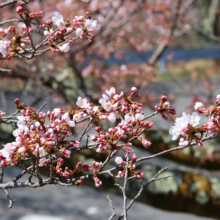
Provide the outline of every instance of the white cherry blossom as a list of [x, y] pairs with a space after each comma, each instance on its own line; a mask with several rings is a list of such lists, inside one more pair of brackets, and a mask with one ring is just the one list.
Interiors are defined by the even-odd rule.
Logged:
[[53, 21], [55, 25], [57, 25], [60, 30], [66, 29], [65, 23], [63, 19], [63, 16], [57, 12], [55, 12], [53, 18], [52, 16], [52, 21]]
[[46, 153], [43, 147], [40, 147], [39, 150], [39, 156], [41, 159], [39, 161], [39, 166], [43, 166], [43, 165], [46, 160], [45, 156], [46, 154]]
[[70, 120], [69, 113], [67, 111], [66, 113], [62, 115], [61, 119], [63, 120], [61, 121], [69, 122]]
[[85, 108], [87, 104], [87, 102], [86, 98], [82, 99], [81, 97], [78, 97], [76, 104], [81, 108]]
[[82, 33], [82, 28], [80, 27], [78, 28], [77, 28], [75, 32], [77, 37], [79, 37]]
[[85, 25], [86, 29], [89, 31], [95, 30], [99, 30], [101, 27], [98, 23], [97, 25], [97, 20], [89, 19], [87, 19], [84, 25]]
[[99, 99], [99, 103], [102, 105], [109, 100], [109, 97], [107, 95], [103, 94], [102, 93], [102, 97], [103, 98]]
[[172, 140], [176, 140], [184, 129], [187, 129], [189, 122], [189, 116], [190, 118], [189, 114], [188, 117], [184, 111], [182, 114], [182, 117], [178, 118], [176, 118], [175, 122], [175, 126], [172, 126], [169, 131], [169, 134], [173, 136], [172, 139]]
[[59, 49], [61, 52], [65, 52], [65, 53], [69, 51], [70, 49], [69, 43], [66, 43], [64, 44], [60, 46], [59, 45]]
[[193, 112], [189, 119], [189, 123], [194, 127], [199, 124], [199, 122], [201, 118], [201, 116], [199, 116], [197, 112]]
[[130, 122], [134, 122], [135, 118], [134, 115], [130, 116], [129, 115], [125, 115], [125, 118], [126, 119], [122, 120], [121, 124], [126, 125]]
[[106, 94], [110, 96], [110, 97], [116, 94], [116, 91], [114, 87], [111, 87], [110, 90], [106, 90]]
[[78, 121], [81, 117], [81, 115], [79, 114], [74, 114], [73, 119], [74, 121]]
[[104, 102], [102, 105], [103, 107], [106, 111], [110, 111], [112, 107], [112, 103], [110, 101], [106, 101], [108, 102]]

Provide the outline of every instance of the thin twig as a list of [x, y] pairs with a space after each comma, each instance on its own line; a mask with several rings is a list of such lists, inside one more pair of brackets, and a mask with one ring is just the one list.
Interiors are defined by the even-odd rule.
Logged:
[[12, 207], [14, 203], [15, 199], [12, 199], [9, 194], [7, 190], [5, 188], [4, 190], [6, 195], [9, 201], [9, 204], [8, 208], [12, 208]]
[[116, 213], [115, 212], [115, 207], [113, 205], [112, 201], [108, 195], [107, 194], [107, 198], [111, 207], [113, 213], [112, 214], [109, 218], [108, 220], [115, 220]]
[[47, 104], [47, 102], [45, 102], [39, 109], [37, 112], [38, 115], [39, 113]]
[[0, 171], [1, 169], [0, 178], [0, 183], [4, 182], [3, 181], [4, 173], [4, 166], [3, 168], [0, 164]]

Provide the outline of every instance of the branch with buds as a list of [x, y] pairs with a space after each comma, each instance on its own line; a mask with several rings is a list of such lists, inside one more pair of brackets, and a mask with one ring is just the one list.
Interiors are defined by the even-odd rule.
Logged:
[[[44, 53], [50, 50], [55, 53], [60, 52], [68, 52], [72, 43], [79, 38], [86, 38], [90, 42], [93, 36], [93, 32], [99, 30], [100, 26], [97, 21], [92, 19], [88, 12], [83, 16], [77, 16], [71, 21], [68, 19], [65, 21], [63, 17], [59, 12], [55, 12], [53, 17], [44, 23], [39, 24], [34, 21], [36, 19], [43, 19], [43, 11], [39, 11], [30, 13], [24, 9], [24, 3], [18, 0], [16, 11], [20, 19], [13, 19], [1, 22], [0, 21], [0, 25], [1, 25], [13, 22], [19, 22], [23, 23], [22, 31], [18, 31], [14, 26], [10, 26], [6, 29], [0, 28], [0, 59], [5, 59], [9, 60], [14, 57], [24, 58], [27, 59], [31, 59]], [[39, 33], [41, 28], [43, 31], [44, 38], [41, 42], [37, 42], [33, 34], [34, 32], [34, 27], [36, 27]], [[74, 37], [66, 37], [71, 34], [74, 34]], [[3, 8], [6, 5], [2, 5]]]
[[[33, 108], [20, 103], [19, 99], [15, 99], [15, 104], [17, 111], [13, 114], [7, 117], [4, 112], [0, 112], [0, 123], [15, 124], [17, 128], [12, 132], [15, 138], [14, 142], [5, 144], [3, 149], [0, 150], [1, 170], [1, 178], [0, 189], [5, 190], [6, 195], [10, 203], [9, 207], [12, 207], [14, 201], [9, 195], [7, 189], [12, 188], [28, 187], [35, 188], [53, 184], [57, 185], [68, 186], [74, 185], [81, 186], [84, 180], [89, 179], [93, 179], [96, 187], [102, 186], [102, 175], [108, 175], [116, 179], [121, 178], [125, 181], [123, 185], [115, 184], [121, 189], [124, 200], [123, 212], [117, 219], [128, 219], [127, 213], [133, 203], [140, 195], [143, 189], [152, 182], [168, 177], [158, 177], [158, 175], [166, 169], [161, 170], [148, 182], [143, 184], [144, 171], [136, 169], [136, 165], [141, 162], [157, 157], [170, 152], [183, 149], [196, 144], [200, 147], [202, 142], [216, 137], [219, 133], [220, 99], [218, 95], [214, 105], [206, 109], [202, 103], [196, 103], [195, 108], [199, 114], [204, 114], [209, 117], [209, 122], [200, 127], [194, 127], [199, 124], [200, 116], [195, 112], [191, 115], [186, 115], [184, 112], [182, 117], [176, 119], [175, 126], [171, 126], [170, 133], [175, 140], [181, 134], [180, 146], [146, 157], [137, 158], [132, 147], [131, 141], [135, 140], [142, 143], [143, 147], [148, 148], [152, 143], [140, 135], [147, 130], [152, 128], [153, 123], [146, 120], [157, 114], [162, 115], [162, 119], [167, 120], [168, 114], [175, 115], [175, 109], [171, 108], [166, 96], [162, 96], [159, 105], [155, 106], [155, 112], [148, 116], [144, 116], [142, 103], [135, 102], [137, 88], [133, 87], [128, 95], [123, 92], [117, 94], [114, 86], [110, 90], [106, 90], [106, 92], [99, 101], [100, 105], [95, 105], [91, 103], [85, 98], [78, 97], [75, 110], [66, 111], [57, 107], [51, 112], [44, 113], [42, 110], [45, 104], [37, 111]], [[107, 158], [103, 161], [95, 161], [91, 164], [87, 164], [82, 161], [78, 161], [73, 168], [68, 166], [64, 167], [65, 160], [80, 151], [86, 150], [85, 149], [95, 150], [99, 153], [107, 152]], [[7, 183], [3, 183], [4, 173], [4, 167], [9, 166], [19, 165], [23, 171], [11, 181]], [[135, 178], [140, 184], [140, 189], [136, 196], [127, 205], [127, 182]], [[70, 128], [77, 127], [81, 123], [85, 123], [85, 128], [77, 138], [73, 138]], [[114, 125], [107, 130], [103, 130], [100, 126], [95, 127], [93, 122], [97, 121], [108, 121]], [[42, 165], [50, 171], [49, 178], [43, 178], [41, 171]], [[106, 169], [106, 165], [110, 163], [114, 157], [116, 165]], [[26, 174], [30, 175], [26, 182], [18, 182]], [[125, 152], [125, 160], [117, 155], [119, 151]], [[116, 214], [117, 213], [113, 213], [111, 219], [116, 219]], [[37, 182], [32, 182], [32, 177], [36, 178]], [[94, 126], [95, 130], [91, 130]]]

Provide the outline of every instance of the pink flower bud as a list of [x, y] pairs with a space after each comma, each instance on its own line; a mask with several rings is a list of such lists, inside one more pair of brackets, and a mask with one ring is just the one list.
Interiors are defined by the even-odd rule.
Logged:
[[117, 164], [121, 164], [123, 161], [122, 157], [117, 157], [116, 156], [115, 161]]
[[64, 163], [64, 160], [61, 158], [60, 157], [57, 161], [57, 165], [60, 166]]
[[142, 143], [145, 148], [148, 148], [152, 143], [146, 139], [142, 139]]
[[163, 108], [169, 109], [170, 107], [170, 103], [169, 102], [165, 102], [163, 105]]
[[123, 148], [123, 151], [129, 154], [135, 152], [130, 148]]
[[14, 101], [16, 108], [19, 108], [19, 99], [17, 97]]
[[155, 107], [156, 112], [157, 111], [160, 111], [161, 109], [162, 108], [157, 105]]
[[161, 100], [162, 102], [166, 102], [167, 101], [167, 97], [163, 95], [161, 98]]
[[111, 123], [115, 123], [116, 119], [116, 117], [114, 113], [110, 113], [108, 117], [108, 119]]
[[134, 94], [137, 90], [137, 88], [136, 87], [132, 87], [130, 91], [130, 94]]
[[75, 122], [74, 121], [70, 121], [66, 124], [70, 127], [75, 127]]

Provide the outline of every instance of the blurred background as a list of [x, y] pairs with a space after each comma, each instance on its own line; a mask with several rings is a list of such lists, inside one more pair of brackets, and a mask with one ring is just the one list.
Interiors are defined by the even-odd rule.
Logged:
[[[194, 103], [198, 101], [203, 102], [206, 107], [214, 103], [216, 95], [220, 94], [220, 0], [94, 0], [87, 1], [75, 0], [54, 1], [34, 0], [25, 7], [30, 11], [45, 11], [43, 21], [50, 19], [56, 11], [71, 19], [88, 11], [101, 25], [101, 30], [95, 33], [92, 42], [80, 39], [76, 40], [72, 45], [69, 53], [60, 53], [56, 54], [49, 52], [31, 60], [15, 59], [8, 61], [0, 61], [0, 67], [13, 70], [9, 72], [0, 72], [0, 110], [12, 114], [15, 110], [13, 99], [18, 98], [26, 104], [39, 108], [44, 102], [48, 103], [44, 111], [50, 110], [55, 107], [61, 107], [65, 109], [75, 108], [75, 103], [78, 96], [86, 97], [95, 104], [107, 88], [114, 86], [117, 92], [124, 91], [129, 93], [131, 86], [136, 86], [141, 96], [137, 99], [144, 104], [146, 114], [154, 112], [154, 105], [159, 103], [161, 95], [166, 95], [173, 106], [177, 111], [177, 116], [164, 121], [158, 116], [152, 119], [154, 123], [153, 129], [145, 133], [145, 137], [153, 143], [147, 150], [134, 142], [136, 155], [149, 155], [178, 146], [178, 142], [172, 141], [168, 131], [175, 118], [181, 115], [183, 111], [191, 114], [194, 110]], [[133, 210], [128, 213], [132, 219], [166, 219], [170, 218], [187, 219], [220, 219], [220, 149], [219, 138], [204, 143], [202, 149], [196, 146], [168, 154], [163, 157], [151, 160], [141, 164], [139, 168], [145, 172], [145, 181], [149, 180], [160, 168], [169, 167], [164, 175], [172, 173], [173, 177], [150, 184], [145, 190]], [[61, 219], [107, 219], [111, 214], [111, 210], [105, 197], [107, 192], [119, 208], [122, 203], [122, 197], [117, 197], [113, 194], [121, 195], [115, 185], [112, 178], [102, 178], [103, 184], [99, 189], [95, 189], [93, 181], [84, 182], [87, 186], [67, 188], [53, 186], [35, 190], [31, 189], [12, 190], [11, 195], [17, 199], [11, 211], [6, 210], [7, 200], [2, 192], [0, 199], [2, 219], [18, 219], [28, 214], [54, 215]], [[15, 18], [16, 3], [0, 9], [0, 21]], [[91, 164], [93, 160], [104, 160], [105, 156], [92, 152], [86, 152], [75, 156], [79, 159]], [[11, 135], [12, 127], [8, 125], [1, 125], [0, 140], [1, 144], [14, 140]], [[131, 199], [140, 187], [134, 180], [129, 186], [128, 193]], [[6, 172], [9, 180], [19, 173], [19, 168], [13, 169], [7, 167]], [[36, 43], [42, 38], [43, 33], [33, 26], [34, 31], [33, 36]], [[22, 27], [22, 23], [13, 23], [19, 31]], [[80, 134], [80, 127], [74, 130], [74, 135]], [[100, 125], [104, 128], [108, 126], [106, 122]], [[26, 219], [40, 218], [35, 216]], [[8, 28], [2, 24], [1, 28]], [[1, 0], [0, 4], [7, 1]], [[206, 118], [201, 119], [204, 123]]]

